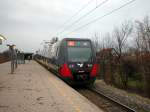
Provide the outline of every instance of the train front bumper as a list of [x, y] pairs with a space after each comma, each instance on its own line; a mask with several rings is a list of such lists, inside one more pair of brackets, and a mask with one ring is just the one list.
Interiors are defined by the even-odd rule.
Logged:
[[94, 83], [96, 79], [96, 77], [92, 77], [88, 80], [76, 80], [69, 78], [64, 78], [62, 79], [70, 85], [90, 85]]

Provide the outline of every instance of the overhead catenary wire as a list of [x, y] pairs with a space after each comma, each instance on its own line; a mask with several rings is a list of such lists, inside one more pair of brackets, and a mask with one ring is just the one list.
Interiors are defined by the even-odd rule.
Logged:
[[68, 26], [63, 29], [59, 34], [61, 34], [67, 30], [67, 29], [72, 27], [73, 25], [77, 23], [81, 20], [86, 17], [98, 8], [110, 0], [106, 0], [100, 3], [101, 4], [96, 5], [96, 7], [90, 10], [90, 11], [83, 15], [75, 21]]
[[[67, 22], [69, 22], [76, 16], [81, 12], [83, 11], [81, 10], [84, 10], [92, 1], [93, 3], [93, 0], [89, 0], [86, 4], [73, 15], [62, 24], [61, 27], [65, 26], [65, 25], [69, 23]], [[58, 28], [58, 30], [60, 29], [62, 28]], [[54, 34], [57, 35], [57, 34], [58, 33]]]
[[97, 21], [102, 19], [107, 16], [108, 16], [117, 11], [121, 9], [134, 2], [135, 1], [137, 0], [132, 0], [124, 4], [117, 8], [116, 8], [109, 12], [105, 14], [104, 15], [97, 18], [79, 27], [65, 34], [66, 35], [74, 32], [75, 31], [79, 30]]

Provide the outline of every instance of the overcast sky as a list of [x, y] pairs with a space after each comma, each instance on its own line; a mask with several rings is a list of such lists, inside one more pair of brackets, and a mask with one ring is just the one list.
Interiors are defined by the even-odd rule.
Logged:
[[[28, 52], [33, 52], [41, 47], [40, 43], [44, 40], [49, 40], [58, 33], [62, 31], [64, 27], [68, 26], [70, 24], [92, 9], [105, 0], [95, 0], [91, 1], [89, 5], [83, 10], [70, 20], [70, 18], [91, 0], [0, 0], [0, 34], [4, 35], [8, 39], [0, 47], [0, 51], [5, 49], [6, 44], [14, 44], [21, 50]], [[119, 25], [126, 20], [142, 20], [146, 15], [150, 16], [150, 0], [137, 0], [129, 5], [110, 15], [105, 17], [102, 19], [94, 23], [79, 30], [75, 31], [71, 33], [68, 33], [92, 20], [105, 14], [116, 8], [120, 7], [123, 4], [132, 0], [108, 0], [108, 1], [85, 18], [80, 21], [67, 29], [60, 35], [57, 36], [62, 38], [66, 37], [89, 38], [91, 38], [94, 32], [98, 32], [103, 35], [107, 32], [111, 32], [114, 27]], [[66, 24], [63, 23], [66, 22]]]

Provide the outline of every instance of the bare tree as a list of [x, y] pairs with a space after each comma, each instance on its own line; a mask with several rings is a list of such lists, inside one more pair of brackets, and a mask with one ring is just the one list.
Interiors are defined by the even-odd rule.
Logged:
[[137, 35], [135, 39], [136, 40], [135, 43], [136, 41], [137, 50], [137, 54], [136, 54], [138, 58], [136, 59], [138, 59], [138, 63], [139, 63], [143, 78], [144, 88], [145, 92], [149, 95], [150, 95], [150, 21], [148, 16], [146, 16], [143, 21], [136, 21], [136, 29]]
[[138, 34], [136, 39], [140, 40], [138, 42], [138, 43], [141, 50], [145, 52], [149, 52], [150, 50], [150, 23], [149, 18], [147, 15], [142, 22], [140, 21], [136, 21], [137, 27], [136, 25], [137, 33]]
[[123, 53], [127, 46], [126, 45], [127, 40], [132, 31], [133, 27], [132, 23], [128, 21], [127, 23], [127, 21], [123, 23], [120, 28], [115, 28], [115, 29], [113, 33], [115, 44], [115, 50], [118, 56], [117, 55], [118, 70], [118, 75], [119, 75], [124, 88], [127, 88], [127, 85], [128, 77], [126, 73], [124, 73], [123, 66]]
[[92, 38], [93, 43], [96, 50], [97, 53], [100, 49], [101, 47], [100, 40], [99, 42], [100, 37], [98, 33], [95, 32], [93, 37]]
[[128, 38], [132, 31], [133, 27], [132, 23], [128, 21], [129, 22], [126, 22], [123, 24], [122, 25], [120, 28], [115, 28], [113, 35], [115, 39], [114, 42], [115, 40], [115, 49], [118, 55], [118, 58], [120, 62], [120, 59], [123, 53], [123, 49], [124, 50], [126, 46], [125, 47]]
[[114, 47], [114, 43], [111, 36], [110, 37], [110, 33], [106, 33], [103, 39], [103, 47], [106, 48], [113, 48]]

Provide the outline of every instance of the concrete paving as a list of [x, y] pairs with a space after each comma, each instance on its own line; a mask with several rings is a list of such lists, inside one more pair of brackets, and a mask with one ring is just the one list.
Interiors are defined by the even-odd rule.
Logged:
[[14, 74], [10, 74], [10, 64], [9, 62], [2, 64], [0, 64], [0, 112], [104, 112], [101, 110], [89, 101], [84, 97], [70, 87], [57, 77], [52, 74], [44, 68], [34, 61], [30, 61], [25, 64], [20, 65], [17, 69]]

